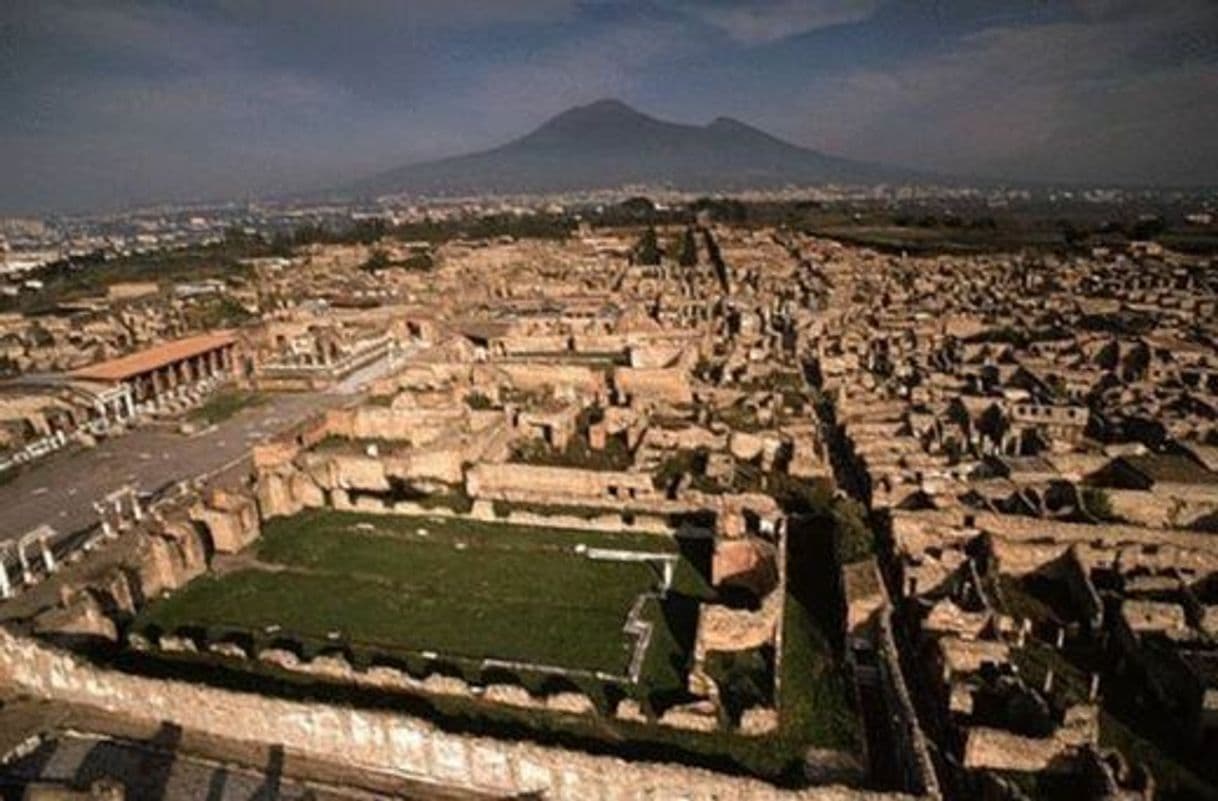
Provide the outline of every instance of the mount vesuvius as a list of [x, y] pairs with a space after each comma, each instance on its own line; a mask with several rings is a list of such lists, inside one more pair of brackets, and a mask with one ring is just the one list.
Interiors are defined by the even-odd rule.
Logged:
[[445, 196], [490, 193], [541, 193], [615, 188], [639, 184], [695, 191], [733, 190], [832, 183], [869, 184], [929, 181], [929, 176], [910, 170], [836, 157], [786, 142], [741, 122], [723, 116], [704, 126], [673, 123], [643, 114], [618, 100], [603, 100], [562, 112], [526, 135], [494, 149], [406, 166], [381, 173], [348, 188], [348, 192], [364, 196], [398, 194]]

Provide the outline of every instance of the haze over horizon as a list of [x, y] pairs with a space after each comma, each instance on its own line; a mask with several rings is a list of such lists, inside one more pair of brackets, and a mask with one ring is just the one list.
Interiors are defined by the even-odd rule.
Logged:
[[10, 0], [0, 10], [0, 214], [104, 210], [145, 203], [263, 196], [346, 184], [402, 165], [486, 149], [517, 138], [570, 107], [612, 96], [656, 118], [700, 125], [724, 115], [829, 155], [932, 172], [996, 179], [1103, 184], [1218, 185], [1218, 4], [1208, 0], [941, 0], [752, 0], [745, 2], [674, 0], [473, 0], [463, 3], [295, 0], [252, 2], [84, 2], [80, 0]]

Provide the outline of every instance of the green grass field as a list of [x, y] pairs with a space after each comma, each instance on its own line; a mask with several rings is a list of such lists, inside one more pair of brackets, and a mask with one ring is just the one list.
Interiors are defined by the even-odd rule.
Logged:
[[[509, 659], [544, 659], [570, 666], [623, 668], [628, 657], [621, 626], [634, 595], [656, 585], [652, 567], [637, 564], [591, 563], [574, 551], [578, 544], [683, 555], [668, 600], [648, 599], [643, 614], [656, 625], [638, 686], [584, 679], [574, 682], [602, 711], [595, 717], [514, 708], [465, 697], [396, 695], [328, 682], [255, 661], [238, 663], [209, 654], [128, 654], [138, 668], [272, 694], [408, 708], [452, 729], [512, 737], [542, 737], [575, 747], [621, 749], [637, 758], [687, 762], [717, 769], [739, 770], [792, 786], [801, 786], [804, 754], [809, 747], [856, 749], [859, 727], [835, 653], [810, 608], [788, 596], [782, 645], [779, 730], [753, 738], [729, 731], [699, 733], [613, 718], [611, 697], [635, 697], [651, 715], [689, 698], [685, 691], [699, 600], [714, 596], [703, 577], [708, 541], [684, 541], [636, 532], [595, 533], [421, 517], [312, 512], [268, 523], [254, 553], [263, 567], [251, 567], [216, 578], [206, 576], [147, 608], [134, 623], [136, 631], [206, 630], [209, 638], [246, 631], [261, 648], [285, 639], [299, 643], [308, 655], [339, 645], [359, 664], [386, 661], [421, 676], [440, 667], [472, 681], [503, 681], [502, 670], [483, 671], [478, 662], [452, 654], [493, 654]], [[534, 671], [512, 670], [513, 679], [538, 695], [555, 690], [552, 679]], [[415, 650], [429, 647], [442, 655], [438, 662], [420, 657]], [[272, 635], [261, 631], [269, 624], [283, 627]], [[337, 642], [326, 637], [333, 629], [344, 633]]]
[[[588, 533], [428, 518], [382, 517], [335, 513], [311, 513], [268, 524], [256, 548], [258, 564], [219, 577], [205, 576], [142, 612], [136, 626], [167, 631], [201, 627], [210, 633], [235, 632], [263, 633], [272, 626], [307, 643], [332, 641], [371, 657], [408, 657], [427, 651], [455, 660], [494, 659], [624, 675], [634, 649], [634, 638], [621, 631], [635, 598], [659, 587], [659, 569], [651, 563], [595, 561], [575, 550], [579, 543], [657, 553], [674, 551], [671, 540], [653, 535]], [[665, 633], [654, 639], [661, 651], [689, 638], [667, 633], [666, 618], [656, 603], [648, 608], [649, 616]], [[650, 660], [661, 684], [670, 685], [682, 680], [672, 673], [670, 652]], [[686, 565], [680, 576], [684, 585], [702, 591], [697, 573]]]

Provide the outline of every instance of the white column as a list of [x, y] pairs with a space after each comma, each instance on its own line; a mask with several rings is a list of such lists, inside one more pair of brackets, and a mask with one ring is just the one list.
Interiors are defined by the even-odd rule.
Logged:
[[25, 543], [19, 540], [16, 547], [21, 570], [23, 583], [29, 585], [33, 583], [33, 577], [25, 550]]
[[5, 560], [7, 548], [0, 552], [0, 600], [7, 599], [13, 597], [13, 592], [7, 570], [7, 566]]
[[128, 388], [123, 396], [124, 404], [126, 408], [128, 418], [135, 418], [135, 412], [133, 396], [133, 389]]
[[137, 492], [133, 488], [130, 494], [133, 519], [137, 522], [141, 521], [143, 518], [143, 512]]
[[93, 505], [98, 514], [101, 526], [103, 536], [109, 538], [114, 536], [114, 531], [106, 515], [106, 509], [103, 504], [96, 502]]
[[51, 550], [49, 546], [47, 537], [44, 536], [39, 539], [41, 553], [44, 565], [48, 574], [54, 573], [56, 569], [56, 564]]

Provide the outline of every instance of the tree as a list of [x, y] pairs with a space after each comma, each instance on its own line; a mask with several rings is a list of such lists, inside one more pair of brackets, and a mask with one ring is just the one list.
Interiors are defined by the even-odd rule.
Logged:
[[384, 250], [378, 249], [374, 249], [365, 263], [361, 265], [361, 269], [368, 272], [377, 272], [390, 266], [390, 262], [387, 254]]
[[1057, 221], [1057, 228], [1061, 233], [1067, 245], [1072, 248], [1084, 244], [1087, 238], [1087, 233], [1076, 225], [1073, 221], [1066, 219], [1061, 219]]
[[370, 244], [378, 241], [388, 233], [389, 227], [387, 221], [381, 218], [370, 218], [358, 220], [343, 238], [349, 243]]
[[1081, 489], [1081, 501], [1084, 508], [1090, 515], [1098, 520], [1108, 522], [1115, 521], [1117, 517], [1113, 509], [1109, 495], [1101, 488], [1087, 486]]
[[634, 249], [634, 257], [635, 263], [643, 265], [660, 265], [661, 253], [658, 243], [657, 236], [654, 227], [649, 226], [644, 232]]
[[681, 247], [677, 259], [679, 265], [683, 267], [693, 267], [697, 265], [698, 261], [698, 250], [693, 228], [687, 227], [684, 232], [681, 242]]
[[838, 560], [842, 564], [851, 564], [872, 557], [875, 553], [874, 535], [866, 519], [866, 512], [858, 502], [842, 497], [833, 503], [831, 514], [835, 524], [835, 543]]
[[1130, 239], [1139, 241], [1153, 239], [1166, 231], [1167, 227], [1165, 220], [1159, 216], [1146, 216], [1139, 219], [1130, 226], [1128, 235]]
[[656, 211], [655, 204], [648, 198], [644, 196], [635, 196], [623, 201], [619, 206], [620, 210], [629, 216], [641, 221], [649, 219]]

